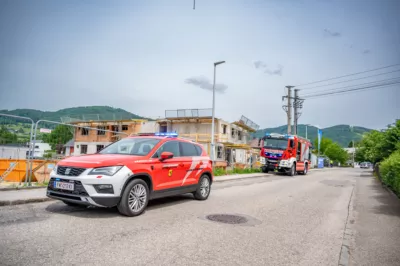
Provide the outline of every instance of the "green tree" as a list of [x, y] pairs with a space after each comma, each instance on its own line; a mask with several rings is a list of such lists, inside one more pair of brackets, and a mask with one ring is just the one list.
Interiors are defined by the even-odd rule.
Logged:
[[17, 135], [13, 133], [9, 132], [9, 131], [5, 126], [1, 126], [3, 127], [0, 127], [0, 144], [17, 143], [18, 141]]
[[[323, 137], [321, 140], [320, 145], [320, 154], [328, 157], [332, 160], [340, 163], [343, 164], [348, 160], [348, 154], [337, 142], [333, 142], [331, 139]], [[316, 151], [318, 148], [318, 139], [315, 139], [314, 143], [315, 143], [314, 147]]]
[[[334, 143], [331, 139], [323, 137], [321, 138], [320, 147], [320, 154], [324, 154], [327, 148], [328, 147], [333, 143]], [[315, 150], [317, 151], [318, 149], [318, 141], [317, 137], [314, 141], [315, 144], [313, 145]]]
[[42, 139], [44, 142], [49, 143], [53, 151], [54, 150], [55, 150], [58, 144], [64, 144], [66, 143], [73, 138], [73, 135], [71, 131], [70, 127], [63, 125], [59, 125], [49, 134], [43, 134]]
[[332, 160], [340, 163], [343, 164], [348, 160], [348, 153], [338, 144], [339, 143], [333, 142], [325, 149], [324, 154]]

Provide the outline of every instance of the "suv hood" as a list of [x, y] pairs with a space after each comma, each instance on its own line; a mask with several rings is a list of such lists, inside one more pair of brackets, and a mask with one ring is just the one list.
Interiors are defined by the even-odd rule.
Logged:
[[63, 166], [79, 167], [86, 168], [91, 168], [107, 166], [125, 165], [135, 160], [142, 159], [144, 158], [141, 156], [125, 155], [113, 154], [93, 154], [91, 155], [73, 156], [60, 161], [58, 165]]

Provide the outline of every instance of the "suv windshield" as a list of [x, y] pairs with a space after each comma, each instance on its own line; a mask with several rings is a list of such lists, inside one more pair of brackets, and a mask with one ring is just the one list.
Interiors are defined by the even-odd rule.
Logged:
[[116, 154], [135, 155], [144, 156], [148, 154], [160, 140], [151, 138], [125, 138], [114, 143], [108, 146], [99, 152], [99, 154]]
[[264, 148], [268, 148], [277, 149], [285, 150], [288, 146], [288, 141], [285, 139], [269, 139], [269, 138], [264, 140]]

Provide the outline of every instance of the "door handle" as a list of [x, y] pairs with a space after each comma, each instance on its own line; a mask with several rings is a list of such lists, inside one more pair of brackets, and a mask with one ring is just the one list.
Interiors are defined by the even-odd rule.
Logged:
[[184, 164], [183, 163], [179, 163], [178, 166], [180, 167], [184, 167]]

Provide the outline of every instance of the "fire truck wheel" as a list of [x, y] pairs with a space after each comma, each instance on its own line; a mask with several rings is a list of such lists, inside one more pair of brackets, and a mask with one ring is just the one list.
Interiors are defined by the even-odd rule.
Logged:
[[288, 176], [294, 176], [296, 172], [296, 166], [294, 162], [293, 164], [288, 174], [290, 175]]
[[261, 169], [263, 173], [268, 173], [268, 168], [265, 166], [264, 165]]
[[305, 164], [305, 167], [303, 172], [301, 173], [304, 175], [306, 175], [308, 171], [308, 164]]

